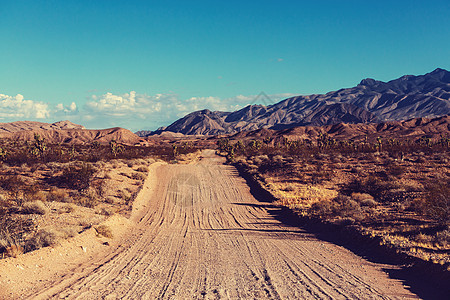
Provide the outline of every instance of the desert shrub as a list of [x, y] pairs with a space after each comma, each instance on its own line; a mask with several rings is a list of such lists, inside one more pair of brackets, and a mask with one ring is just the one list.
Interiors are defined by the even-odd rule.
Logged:
[[74, 199], [75, 203], [76, 203], [81, 206], [87, 207], [88, 208], [92, 208], [96, 206], [98, 202], [97, 199], [98, 198], [93, 198], [82, 195], [80, 195]]
[[5, 252], [5, 256], [8, 257], [12, 257], [16, 258], [19, 255], [24, 253], [24, 249], [21, 245], [13, 244], [8, 246], [7, 245]]
[[369, 195], [371, 194], [363, 193], [352, 193], [350, 197], [356, 201], [361, 202], [365, 200], [374, 200], [373, 196]]
[[337, 217], [339, 220], [343, 218], [351, 218], [354, 220], [361, 220], [363, 217], [360, 205], [354, 200], [350, 197], [340, 194], [334, 199], [330, 201], [320, 201], [313, 204], [312, 205], [309, 210], [309, 214], [320, 217], [326, 219], [331, 219]]
[[320, 217], [324, 217], [332, 215], [335, 209], [335, 205], [336, 204], [331, 201], [325, 200], [323, 201], [319, 201], [312, 204], [308, 211], [310, 215], [318, 216]]
[[386, 173], [393, 176], [398, 177], [402, 176], [406, 171], [406, 168], [403, 166], [395, 163], [391, 163], [386, 166]]
[[136, 171], [144, 173], [147, 173], [148, 171], [148, 167], [144, 166], [141, 166], [137, 168]]
[[423, 208], [423, 212], [430, 217], [439, 222], [445, 224], [450, 224], [450, 180], [445, 181], [436, 181], [431, 183], [426, 186], [427, 191]]
[[96, 170], [90, 163], [83, 163], [80, 165], [71, 165], [64, 169], [62, 175], [58, 177], [58, 183], [62, 186], [67, 187], [73, 189], [82, 190], [87, 188]]
[[42, 229], [37, 232], [33, 237], [26, 242], [25, 247], [27, 251], [37, 250], [43, 247], [52, 246], [57, 245], [61, 240], [66, 239], [72, 237], [76, 235], [76, 231], [71, 228], [53, 229], [55, 228], [48, 228], [46, 229]]
[[23, 209], [25, 213], [32, 214], [39, 214], [43, 215], [47, 213], [48, 213], [48, 209], [45, 204], [41, 201], [39, 200], [35, 200], [37, 201], [27, 202], [23, 204]]
[[32, 238], [27, 241], [26, 246], [27, 251], [31, 251], [39, 249], [43, 247], [56, 245], [59, 242], [60, 238], [56, 230], [52, 229], [42, 229], [37, 232]]
[[2, 253], [5, 255], [14, 255], [19, 254], [24, 251], [24, 246], [25, 236], [29, 233], [35, 231], [35, 225], [31, 219], [25, 219], [8, 215], [0, 215], [0, 254]]
[[394, 183], [386, 181], [374, 175], [369, 175], [371, 176], [356, 179], [348, 185], [348, 190], [351, 194], [352, 192], [359, 193], [369, 194], [376, 198], [380, 198], [386, 190], [392, 189]]
[[50, 201], [63, 202], [68, 202], [64, 200], [69, 196], [67, 192], [65, 190], [57, 189], [52, 189], [46, 198]]
[[137, 173], [132, 173], [131, 178], [135, 180], [144, 181], [146, 181], [144, 180], [148, 177], [146, 175], [142, 173], [139, 173], [135, 172]]
[[109, 196], [105, 198], [105, 202], [109, 204], [115, 204], [116, 202], [116, 198], [111, 196]]
[[43, 202], [47, 200], [47, 193], [43, 191], [38, 191], [31, 196], [33, 200], [36, 200], [43, 201]]
[[378, 204], [370, 194], [364, 193], [352, 193], [351, 196], [352, 199], [356, 201], [362, 206], [374, 207]]
[[114, 208], [106, 207], [102, 207], [101, 209], [97, 211], [97, 213], [102, 215], [109, 216], [113, 215], [115, 214], [115, 210]]
[[415, 241], [421, 243], [428, 243], [432, 241], [432, 236], [427, 235], [423, 233], [420, 233], [416, 235], [415, 234], [414, 239]]
[[59, 213], [71, 213], [75, 211], [76, 209], [76, 205], [72, 203], [68, 203], [64, 205], [59, 209]]
[[0, 253], [7, 257], [16, 257], [24, 252], [24, 250], [21, 244], [21, 242], [17, 235], [10, 233], [8, 229], [2, 229], [0, 232]]
[[118, 197], [122, 199], [126, 202], [129, 202], [131, 200], [132, 196], [130, 192], [126, 190], [120, 190], [118, 193]]
[[433, 241], [438, 244], [443, 245], [441, 246], [448, 247], [446, 246], [450, 245], [450, 230], [448, 229], [446, 229], [435, 234], [434, 238], [433, 236]]
[[360, 205], [363, 206], [372, 207], [376, 207], [378, 205], [378, 201], [377, 203], [374, 199], [365, 199], [361, 201], [360, 200]]
[[101, 225], [94, 227], [94, 228], [99, 236], [103, 236], [108, 238], [112, 238], [113, 236], [111, 229], [106, 225]]

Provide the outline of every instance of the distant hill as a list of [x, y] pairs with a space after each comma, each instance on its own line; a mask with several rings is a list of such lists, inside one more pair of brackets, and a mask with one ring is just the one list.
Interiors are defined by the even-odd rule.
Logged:
[[[168, 126], [151, 133], [156, 134], [166, 131], [181, 133], [188, 135], [207, 135], [230, 134], [264, 128], [275, 129], [284, 129], [299, 126], [314, 126], [331, 125], [341, 123], [372, 123], [405, 120], [415, 118], [431, 118], [450, 114], [450, 72], [439, 68], [430, 73], [418, 76], [407, 75], [388, 82], [379, 81], [369, 78], [362, 80], [356, 87], [343, 89], [325, 94], [291, 97], [271, 106], [251, 105], [234, 112], [227, 112], [204, 110], [193, 112], [178, 120]], [[142, 136], [149, 135], [146, 131]]]
[[341, 123], [332, 125], [318, 126], [300, 126], [282, 130], [262, 129], [246, 132], [240, 132], [228, 137], [234, 140], [259, 139], [269, 138], [274, 141], [279, 141], [286, 138], [290, 140], [316, 140], [320, 134], [326, 133], [331, 137], [339, 140], [363, 140], [367, 137], [370, 142], [376, 141], [377, 137], [401, 139], [406, 138], [416, 139], [422, 137], [427, 137], [435, 139], [442, 137], [450, 137], [450, 116], [444, 116], [435, 118], [418, 118], [401, 121], [391, 121], [378, 123], [364, 124], [351, 124]]
[[68, 121], [62, 121], [50, 124], [51, 123], [46, 123], [26, 121], [18, 121], [10, 123], [0, 123], [0, 138], [7, 138], [17, 140], [33, 140], [35, 132], [45, 139], [50, 143], [63, 143], [76, 144], [89, 143], [95, 141], [102, 143], [108, 143], [112, 140], [114, 140], [121, 143], [133, 145], [143, 141], [142, 139], [130, 131], [119, 127], [106, 129], [97, 130], [85, 129], [84, 126], [75, 124]]
[[9, 133], [27, 130], [50, 130], [71, 129], [85, 129], [85, 127], [81, 125], [75, 124], [69, 121], [61, 121], [53, 123], [48, 123], [29, 121], [15, 121], [17, 122], [4, 123], [0, 123], [0, 135], [4, 133]]

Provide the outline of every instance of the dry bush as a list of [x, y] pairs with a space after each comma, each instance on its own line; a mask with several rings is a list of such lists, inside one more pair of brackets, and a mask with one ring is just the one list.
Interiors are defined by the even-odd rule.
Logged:
[[56, 245], [59, 241], [59, 236], [56, 231], [57, 230], [51, 229], [42, 229], [37, 232], [31, 239], [27, 241], [26, 246], [27, 251], [31, 251], [39, 249], [43, 247]]
[[63, 202], [68, 202], [66, 198], [68, 198], [69, 195], [68, 194], [65, 190], [58, 189], [54, 189], [52, 190], [51, 190], [47, 197], [47, 199], [50, 201]]
[[117, 201], [115, 197], [109, 196], [105, 198], [105, 202], [109, 204], [115, 204]]
[[374, 175], [367, 176], [369, 177], [358, 178], [347, 186], [350, 193], [351, 192], [369, 194], [375, 198], [380, 199], [386, 191], [397, 187], [396, 182], [386, 181]]
[[419, 243], [428, 243], [432, 242], [432, 237], [423, 233], [420, 233], [415, 236], [414, 235], [414, 240]]
[[47, 207], [42, 201], [38, 200], [35, 201], [23, 203], [23, 211], [28, 214], [39, 214], [43, 215], [47, 213], [49, 211]]
[[137, 168], [136, 171], [138, 172], [147, 173], [149, 169], [147, 169], [149, 168], [145, 166], [141, 166]]
[[76, 231], [72, 228], [54, 229], [56, 228], [48, 228], [46, 229], [42, 229], [37, 232], [31, 239], [26, 242], [26, 250], [31, 251], [39, 249], [43, 247], [54, 246], [58, 244], [61, 240], [66, 239], [72, 237], [76, 235]]
[[351, 196], [352, 199], [356, 201], [362, 206], [374, 207], [378, 205], [378, 204], [374, 199], [374, 197], [369, 194], [365, 193], [352, 193]]
[[76, 209], [76, 205], [72, 203], [68, 203], [64, 205], [59, 209], [59, 213], [71, 213], [75, 211]]
[[296, 186], [293, 184], [288, 184], [282, 189], [285, 191], [291, 192], [296, 190]]
[[16, 237], [9, 233], [9, 230], [2, 230], [0, 233], [0, 253], [7, 257], [16, 257], [21, 254], [25, 252], [21, 244]]
[[142, 173], [139, 173], [135, 172], [137, 173], [132, 173], [131, 178], [135, 180], [142, 181], [146, 181], [144, 180], [148, 177], [146, 175]]
[[337, 195], [339, 196], [330, 201], [320, 201], [312, 204], [309, 210], [310, 214], [321, 218], [330, 220], [337, 217], [341, 223], [343, 218], [347, 218], [348, 220], [343, 222], [346, 222], [353, 219], [351, 223], [362, 220], [364, 217], [361, 210], [359, 203], [354, 200], [350, 197], [343, 195]]
[[58, 176], [55, 180], [59, 185], [73, 189], [82, 190], [88, 187], [90, 182], [96, 171], [92, 164], [88, 163], [78, 164], [70, 165], [64, 169], [62, 175]]
[[450, 244], [450, 230], [448, 229], [447, 229], [436, 233], [437, 234], [433, 237], [433, 241], [438, 244], [442, 245], [444, 247], [448, 247]]
[[396, 163], [388, 163], [385, 169], [387, 174], [390, 175], [397, 177], [401, 177], [406, 172], [406, 168], [403, 166]]
[[445, 181], [436, 181], [428, 184], [426, 188], [427, 188], [427, 192], [424, 205], [423, 210], [428, 216], [441, 223], [446, 224], [450, 224], [450, 179]]
[[118, 197], [122, 199], [126, 202], [128, 202], [132, 199], [132, 195], [129, 191], [125, 190], [122, 190], [118, 191]]
[[81, 195], [75, 198], [75, 203], [76, 203], [81, 206], [87, 207], [88, 208], [92, 208], [96, 206], [98, 202], [97, 199], [98, 198], [92, 198]]
[[106, 225], [100, 225], [95, 227], [94, 228], [99, 236], [103, 236], [108, 238], [112, 238], [113, 236], [111, 229]]
[[32, 195], [32, 199], [36, 200], [43, 201], [43, 202], [47, 200], [47, 193], [43, 191], [38, 191]]
[[24, 253], [24, 250], [22, 246], [16, 244], [12, 244], [14, 245], [11, 245], [6, 248], [5, 255], [7, 257], [12, 257], [16, 258], [19, 255]]
[[105, 215], [106, 216], [110, 216], [115, 214], [116, 210], [113, 208], [107, 207], [103, 207], [97, 211], [97, 214]]

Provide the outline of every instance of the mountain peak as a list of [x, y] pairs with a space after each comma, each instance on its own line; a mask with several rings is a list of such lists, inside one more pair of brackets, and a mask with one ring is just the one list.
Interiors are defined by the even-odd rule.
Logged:
[[444, 69], [438, 68], [433, 71], [432, 72], [425, 75], [426, 76], [432, 77], [446, 83], [450, 83], [450, 72]]
[[371, 78], [367, 78], [360, 81], [359, 85], [370, 86], [374, 86], [381, 82]]
[[446, 70], [441, 68], [436, 68], [435, 70], [430, 73], [431, 74], [445, 73], [449, 73], [450, 72]]

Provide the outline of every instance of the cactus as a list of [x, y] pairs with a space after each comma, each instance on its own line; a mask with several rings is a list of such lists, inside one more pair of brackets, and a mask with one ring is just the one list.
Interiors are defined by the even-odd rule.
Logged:
[[111, 152], [116, 158], [117, 154], [124, 152], [124, 146], [118, 143], [114, 140], [111, 140], [110, 143], [109, 142]]
[[41, 136], [37, 133], [35, 133], [34, 136], [34, 141], [31, 145], [32, 148], [31, 148], [30, 152], [35, 156], [42, 156], [45, 152], [47, 149], [47, 145], [45, 141], [45, 138], [41, 138]]

